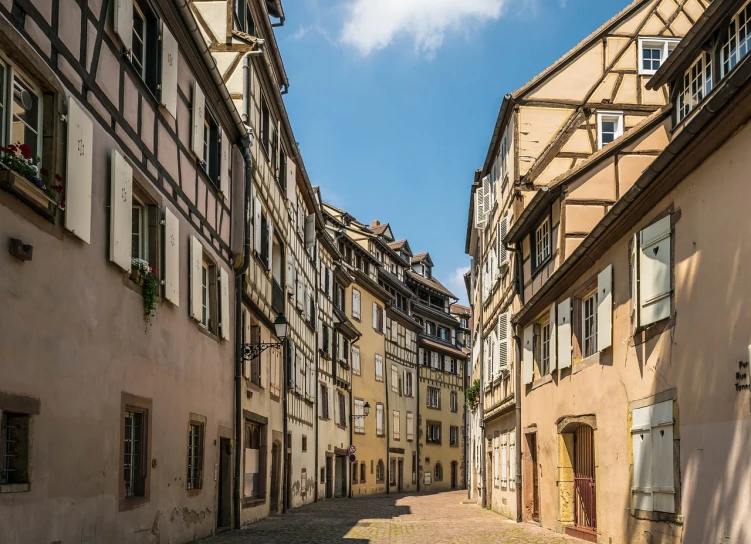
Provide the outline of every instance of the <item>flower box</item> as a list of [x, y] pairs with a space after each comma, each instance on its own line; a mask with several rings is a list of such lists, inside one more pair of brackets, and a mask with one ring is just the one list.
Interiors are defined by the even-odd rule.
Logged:
[[11, 192], [46, 216], [50, 218], [54, 217], [58, 205], [54, 200], [47, 196], [45, 192], [21, 175], [7, 168], [0, 167], [0, 184]]

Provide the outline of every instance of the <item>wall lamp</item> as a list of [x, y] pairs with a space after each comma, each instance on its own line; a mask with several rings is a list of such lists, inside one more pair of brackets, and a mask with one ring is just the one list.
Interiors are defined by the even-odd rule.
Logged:
[[368, 416], [370, 412], [370, 404], [366, 401], [363, 407], [363, 414], [359, 415], [352, 414], [352, 419], [363, 418]]
[[279, 315], [274, 322], [274, 327], [276, 336], [279, 340], [279, 342], [262, 343], [247, 343], [241, 344], [242, 358], [245, 361], [249, 361], [259, 357], [261, 353], [270, 348], [280, 349], [284, 344], [287, 334], [288, 323], [284, 315]]

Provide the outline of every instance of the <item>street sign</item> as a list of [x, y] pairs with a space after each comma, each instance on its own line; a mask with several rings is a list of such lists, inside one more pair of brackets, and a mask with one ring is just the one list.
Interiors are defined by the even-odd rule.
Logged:
[[354, 454], [356, 451], [356, 449], [354, 445], [350, 445], [348, 449], [349, 454]]
[[349, 459], [351, 463], [355, 463], [356, 461], [356, 456], [353, 454], [349, 456]]

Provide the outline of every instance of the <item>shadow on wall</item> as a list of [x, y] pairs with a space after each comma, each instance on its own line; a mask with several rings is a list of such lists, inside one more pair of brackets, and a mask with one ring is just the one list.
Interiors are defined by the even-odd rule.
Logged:
[[[751, 342], [751, 306], [748, 302], [751, 284], [747, 271], [751, 258], [751, 225], [742, 226], [742, 205], [729, 196], [748, 192], [733, 186], [739, 181], [718, 179], [714, 190], [705, 179], [702, 183], [681, 189], [698, 193], [685, 205], [675, 231], [675, 289], [676, 326], [629, 352], [625, 366], [638, 365], [644, 380], [652, 380], [654, 395], [675, 388], [678, 394], [675, 456], [680, 455], [680, 473], [676, 473], [676, 512], [684, 516], [683, 524], [646, 525], [625, 511], [626, 542], [637, 544], [737, 544], [751, 542], [751, 526], [747, 523], [751, 507], [751, 423], [749, 390], [735, 385], [748, 385], [751, 372], [741, 362], [748, 362]], [[707, 209], [723, 209], [723, 214], [710, 214], [711, 218], [699, 219], [701, 211], [695, 201]], [[734, 233], [719, 243], [715, 233]], [[630, 481], [624, 504], [631, 505]]]
[[310, 504], [302, 508], [294, 509], [281, 516], [270, 517], [255, 523], [246, 528], [199, 541], [203, 544], [242, 544], [249, 542], [256, 544], [267, 544], [298, 541], [302, 535], [309, 535], [312, 541], [336, 544], [368, 544], [372, 540], [367, 537], [372, 520], [397, 518], [411, 513], [410, 507], [397, 505], [396, 501], [410, 495], [393, 495], [382, 497], [369, 497], [366, 510], [363, 501], [356, 499], [336, 499]]

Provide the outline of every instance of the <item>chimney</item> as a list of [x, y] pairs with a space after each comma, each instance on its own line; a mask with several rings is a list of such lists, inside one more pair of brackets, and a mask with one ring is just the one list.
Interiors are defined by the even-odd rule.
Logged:
[[373, 220], [371, 224], [371, 228], [379, 227], [380, 223], [378, 220]]

